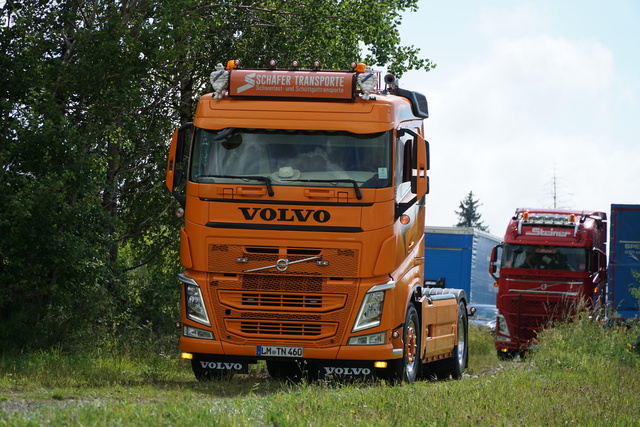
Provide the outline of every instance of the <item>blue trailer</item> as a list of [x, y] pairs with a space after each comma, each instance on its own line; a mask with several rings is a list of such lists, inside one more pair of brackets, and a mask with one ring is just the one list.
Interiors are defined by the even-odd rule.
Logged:
[[612, 204], [610, 220], [610, 247], [609, 268], [608, 299], [614, 312], [613, 317], [620, 319], [638, 319], [640, 315], [639, 299], [631, 293], [633, 289], [640, 289], [640, 205]]
[[426, 226], [425, 231], [425, 281], [433, 286], [445, 286], [449, 288], [453, 287], [465, 290], [472, 304], [491, 304], [495, 305], [497, 289], [494, 285], [495, 281], [489, 273], [489, 259], [493, 247], [501, 242], [500, 238], [471, 227], [438, 227]]

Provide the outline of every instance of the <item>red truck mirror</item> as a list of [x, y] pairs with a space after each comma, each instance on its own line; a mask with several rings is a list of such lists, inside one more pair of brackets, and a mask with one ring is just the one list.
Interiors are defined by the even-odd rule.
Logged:
[[504, 246], [501, 244], [494, 247], [491, 252], [489, 263], [489, 272], [494, 279], [494, 280], [498, 281], [499, 280], [498, 269], [498, 251]]
[[603, 281], [607, 281], [607, 262], [606, 253], [598, 248], [594, 248], [593, 252], [595, 261], [595, 267], [592, 278], [592, 282], [595, 284], [598, 284]]

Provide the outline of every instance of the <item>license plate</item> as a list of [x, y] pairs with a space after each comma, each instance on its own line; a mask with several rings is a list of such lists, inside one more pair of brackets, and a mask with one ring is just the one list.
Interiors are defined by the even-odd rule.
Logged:
[[294, 347], [272, 346], [257, 346], [257, 355], [260, 356], [283, 357], [294, 357], [299, 358], [303, 357], [303, 347]]

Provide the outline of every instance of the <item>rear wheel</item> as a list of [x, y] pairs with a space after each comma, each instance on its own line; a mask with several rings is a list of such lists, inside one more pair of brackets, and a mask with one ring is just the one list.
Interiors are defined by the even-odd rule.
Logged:
[[460, 379], [463, 375], [468, 363], [468, 321], [465, 302], [459, 300], [458, 307], [457, 334], [458, 338], [453, 350], [453, 356], [438, 362], [433, 362], [430, 367], [430, 371], [437, 379], [447, 379], [450, 377], [454, 379]]
[[460, 300], [458, 311], [458, 322], [457, 329], [458, 341], [455, 349], [454, 350], [454, 366], [451, 374], [453, 379], [457, 379], [461, 378], [468, 364], [468, 319], [465, 302]]
[[409, 304], [407, 309], [404, 327], [403, 338], [404, 347], [403, 350], [403, 358], [390, 361], [390, 379], [396, 381], [404, 381], [409, 383], [414, 382], [417, 378], [421, 363], [419, 357], [419, 353], [421, 334], [421, 327], [416, 308], [413, 304]]

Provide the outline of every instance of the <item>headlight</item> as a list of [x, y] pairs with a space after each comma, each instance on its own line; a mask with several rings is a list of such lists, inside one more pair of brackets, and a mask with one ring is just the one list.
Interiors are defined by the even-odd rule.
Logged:
[[378, 333], [350, 338], [348, 341], [348, 345], [376, 345], [385, 344], [386, 340], [386, 331]]
[[353, 328], [352, 332], [355, 332], [379, 326], [381, 319], [383, 310], [385, 291], [377, 291], [375, 292], [368, 292], [365, 296]]
[[209, 326], [211, 326], [205, 306], [200, 287], [198, 285], [194, 280], [182, 274], [180, 274], [180, 280], [185, 284], [185, 295], [186, 317], [191, 320]]
[[503, 315], [498, 314], [496, 317], [496, 323], [495, 327], [496, 335], [496, 341], [511, 341], [509, 329], [505, 319]]

